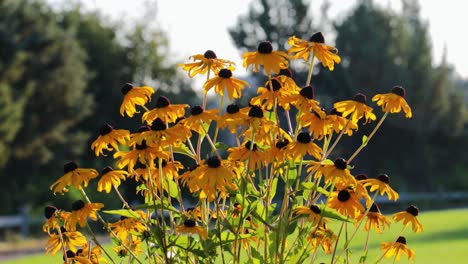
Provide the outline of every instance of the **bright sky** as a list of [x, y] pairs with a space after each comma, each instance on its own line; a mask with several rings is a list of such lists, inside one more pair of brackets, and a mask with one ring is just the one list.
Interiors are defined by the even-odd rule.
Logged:
[[[215, 51], [219, 58], [229, 59], [236, 62], [239, 74], [243, 73], [242, 65], [239, 53], [232, 43], [227, 31], [228, 27], [235, 25], [238, 16], [247, 12], [251, 0], [236, 0], [232, 1], [214, 0], [158, 0], [158, 7], [157, 20], [168, 35], [171, 47], [171, 53], [181, 60], [187, 59], [190, 55], [202, 53], [208, 49]], [[466, 49], [468, 36], [465, 32], [464, 28], [468, 23], [465, 6], [465, 1], [454, 0], [434, 1], [420, 1], [422, 18], [428, 21], [433, 43], [433, 52], [435, 63], [439, 62], [445, 45], [448, 51], [448, 61], [455, 66], [456, 70], [461, 76], [468, 78], [468, 53]], [[104, 14], [116, 19], [124, 17], [135, 18], [144, 13], [143, 9], [145, 0], [81, 0], [87, 7], [100, 9]], [[331, 0], [330, 16], [333, 17], [345, 14], [355, 2], [346, 0]], [[395, 9], [399, 8], [399, 0], [374, 0], [376, 2], [387, 6], [391, 5]], [[312, 0], [313, 12], [317, 12], [323, 0]], [[61, 2], [64, 0], [49, 0], [49, 2]]]

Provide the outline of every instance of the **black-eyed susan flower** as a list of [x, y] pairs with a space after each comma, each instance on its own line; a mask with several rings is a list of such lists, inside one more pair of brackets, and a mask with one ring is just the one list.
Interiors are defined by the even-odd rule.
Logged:
[[105, 205], [101, 203], [86, 203], [81, 200], [76, 200], [78, 201], [73, 202], [71, 215], [66, 219], [66, 224], [67, 230], [75, 231], [77, 223], [81, 227], [85, 227], [87, 223], [87, 219], [89, 218], [94, 221], [98, 220], [97, 219], [97, 212]]
[[331, 229], [327, 228], [326, 223], [322, 222], [319, 227], [309, 234], [308, 238], [307, 238], [309, 242], [311, 242], [313, 247], [316, 248], [321, 247], [323, 250], [325, 254], [331, 254], [337, 237]]
[[78, 249], [74, 255], [75, 256], [71, 259], [75, 261], [74, 263], [79, 264], [91, 264], [108, 263], [106, 258], [105, 258], [101, 255], [103, 254], [101, 249], [99, 246], [95, 246], [90, 248], [90, 244], [86, 244], [82, 249]]
[[105, 191], [106, 193], [110, 193], [112, 187], [117, 187], [121, 184], [121, 180], [125, 180], [129, 173], [127, 171], [121, 170], [114, 170], [112, 167], [108, 166], [103, 169], [101, 173], [101, 178], [98, 183], [97, 190], [100, 192]]
[[183, 223], [183, 224], [176, 227], [176, 231], [180, 233], [198, 234], [202, 239], [207, 239], [208, 237], [208, 235], [207, 230], [202, 227], [197, 225], [196, 221], [192, 219], [186, 219]]
[[219, 110], [215, 109], [209, 110], [205, 110], [200, 106], [196, 105], [198, 106], [191, 107], [190, 111], [191, 115], [189, 117], [185, 118], [184, 123], [186, 127], [198, 133], [203, 135], [207, 133], [208, 129], [204, 127], [205, 123], [208, 127], [214, 119], [215, 122], [218, 118], [217, 112], [218, 114]]
[[274, 76], [273, 79], [275, 79], [280, 82], [281, 86], [282, 89], [288, 91], [292, 93], [298, 93], [301, 88], [298, 86], [292, 77], [292, 73], [290, 69], [286, 68], [287, 69], [281, 69], [278, 75]]
[[136, 105], [143, 106], [148, 102], [151, 101], [151, 95], [155, 92], [153, 88], [148, 86], [136, 87], [129, 83], [126, 83], [121, 89], [121, 91], [124, 96], [120, 109], [120, 113], [123, 117], [125, 112], [126, 115], [132, 118], [135, 113], [140, 113], [136, 109]]
[[82, 186], [87, 187], [90, 180], [95, 178], [98, 176], [98, 172], [94, 169], [90, 168], [79, 168], [75, 162], [69, 162], [64, 165], [64, 172], [65, 174], [50, 186], [50, 190], [53, 190], [54, 194], [58, 192], [59, 193], [63, 193], [68, 191], [68, 186], [72, 185], [76, 188], [81, 190]]
[[226, 90], [229, 100], [232, 100], [234, 98], [240, 98], [242, 94], [242, 90], [246, 87], [250, 87], [250, 84], [246, 81], [235, 78], [232, 77], [232, 71], [229, 69], [221, 69], [216, 77], [207, 80], [203, 86], [205, 95], [211, 88], [215, 88], [216, 93], [223, 97]]
[[43, 226], [43, 231], [50, 234], [51, 230], [55, 229], [56, 230], [60, 228], [60, 226], [63, 226], [65, 219], [67, 219], [71, 213], [60, 210], [53, 206], [46, 206], [44, 209], [44, 215], [47, 220], [46, 221]]
[[312, 138], [308, 132], [302, 132], [297, 135], [296, 141], [288, 144], [287, 149], [288, 155], [292, 160], [297, 161], [301, 160], [307, 153], [318, 160], [321, 158], [322, 149], [312, 141]]
[[[178, 178], [179, 176], [178, 171], [183, 168], [183, 166], [180, 162], [176, 161], [173, 161], [161, 160], [161, 162], [157, 161], [154, 162], [155, 166], [155, 170], [151, 170], [151, 174], [153, 182], [153, 184], [157, 187], [162, 186], [166, 189], [168, 189], [167, 182], [168, 181], [173, 181], [173, 180]], [[161, 163], [161, 169], [158, 168]], [[163, 182], [159, 182], [162, 178]], [[160, 177], [160, 172], [161, 174], [162, 177]]]
[[277, 129], [276, 123], [270, 120], [265, 117], [264, 110], [259, 106], [253, 105], [240, 109], [241, 112], [247, 111], [249, 116], [245, 119], [244, 126], [248, 128], [243, 132], [243, 136], [248, 139], [252, 140], [252, 133], [254, 137], [253, 141], [261, 145], [270, 145], [272, 140], [271, 133], [272, 129]]
[[298, 92], [300, 93], [296, 93], [289, 95], [289, 99], [292, 105], [294, 106], [303, 113], [308, 113], [312, 111], [313, 111], [324, 117], [324, 114], [322, 110], [319, 106], [320, 103], [318, 101], [314, 100], [315, 96], [314, 95], [314, 89], [311, 85], [304, 87]]
[[94, 150], [96, 156], [103, 155], [105, 156], [103, 150], [109, 151], [118, 150], [118, 144], [124, 145], [126, 141], [130, 138], [130, 133], [128, 130], [120, 129], [114, 129], [110, 124], [104, 124], [99, 130], [99, 135], [97, 139], [91, 144], [91, 149]]
[[114, 153], [113, 157], [121, 159], [117, 162], [117, 166], [121, 169], [127, 166], [130, 173], [132, 173], [135, 165], [138, 161], [141, 163], [146, 165], [150, 167], [154, 167], [154, 160], [158, 158], [165, 159], [169, 159], [169, 154], [160, 146], [151, 146], [147, 145], [146, 141], [144, 139], [141, 143], [134, 146], [133, 150], [129, 151], [119, 151]]
[[235, 104], [229, 104], [226, 109], [226, 113], [221, 116], [218, 120], [218, 123], [219, 127], [223, 129], [227, 127], [231, 133], [235, 134], [237, 133], [239, 128], [244, 124], [245, 124], [247, 117], [248, 119], [248, 115], [249, 114], [244, 111], [240, 111], [239, 105]]
[[199, 195], [200, 199], [207, 199], [210, 201], [214, 200], [218, 192], [220, 197], [227, 197], [229, 193], [229, 190], [236, 190], [237, 186], [233, 182], [238, 179], [240, 175], [239, 169], [230, 160], [220, 160], [218, 157], [214, 156], [206, 160], [201, 162], [199, 166], [189, 173], [185, 173], [180, 177], [183, 184], [189, 187], [190, 192], [194, 193], [200, 191]]
[[327, 126], [329, 130], [328, 134], [332, 133], [333, 131], [336, 133], [340, 133], [344, 129], [343, 133], [349, 136], [353, 135], [353, 131], [358, 129], [358, 127], [357, 122], [353, 121], [354, 120], [344, 118], [341, 113], [336, 110], [336, 108], [332, 108], [329, 114], [325, 117], [325, 121]]
[[307, 220], [310, 222], [312, 222], [312, 225], [316, 225], [319, 224], [322, 219], [321, 210], [319, 206], [315, 205], [312, 205], [308, 207], [304, 206], [298, 206], [295, 211], [296, 214], [299, 215], [307, 216]]
[[253, 105], [259, 105], [263, 108], [267, 110], [272, 110], [276, 103], [279, 107], [280, 106], [286, 110], [290, 110], [290, 95], [297, 93], [297, 91], [293, 91], [282, 88], [282, 84], [278, 79], [272, 78], [265, 83], [265, 87], [258, 87], [257, 92], [258, 96], [252, 98], [249, 102]]
[[386, 226], [390, 227], [391, 222], [389, 218], [381, 214], [380, 210], [377, 204], [373, 203], [369, 210], [369, 211], [366, 216], [363, 211], [361, 213], [356, 220], [357, 220], [357, 222], [361, 221], [365, 216], [366, 218], [364, 228], [364, 230], [368, 231], [373, 227], [376, 232], [380, 234], [384, 230]]
[[312, 51], [314, 57], [315, 57], [321, 62], [323, 66], [329, 68], [330, 72], [334, 70], [334, 65], [335, 63], [339, 64], [341, 62], [341, 58], [337, 55], [338, 51], [336, 48], [325, 44], [325, 40], [323, 34], [320, 32], [316, 32], [310, 37], [309, 41], [297, 38], [298, 37], [293, 36], [288, 39], [288, 44], [291, 46], [288, 51], [288, 54], [295, 53], [294, 58], [296, 59], [301, 58], [306, 61], [307, 61], [309, 57]]
[[160, 118], [163, 122], [168, 123], [172, 123], [176, 121], [180, 117], [185, 116], [185, 108], [190, 106], [186, 104], [171, 104], [169, 99], [165, 96], [159, 96], [157, 100], [154, 108], [149, 111], [145, 112], [142, 117], [142, 121], [147, 122], [150, 126], [155, 119]]
[[227, 60], [222, 59], [218, 59], [216, 53], [211, 50], [207, 50], [204, 54], [197, 54], [190, 57], [192, 59], [196, 62], [191, 63], [181, 64], [177, 65], [187, 72], [191, 79], [198, 74], [206, 74], [210, 70], [216, 74], [223, 68], [234, 69], [235, 63]]
[[288, 58], [289, 58], [288, 54], [282, 51], [274, 51], [272, 46], [270, 42], [266, 41], [262, 42], [258, 45], [257, 51], [253, 52], [247, 52], [243, 54], [243, 67], [247, 68], [251, 65], [253, 65], [253, 72], [259, 72], [259, 66], [263, 66], [264, 71], [266, 75], [270, 75], [273, 73], [278, 74], [281, 69], [286, 69], [289, 65]]
[[329, 184], [334, 183], [343, 188], [345, 188], [351, 185], [355, 185], [356, 183], [355, 179], [352, 175], [348, 167], [348, 164], [346, 160], [340, 157], [333, 162], [329, 160], [322, 162], [311, 162], [307, 170], [309, 172], [313, 170], [319, 172], [315, 174], [315, 179], [322, 175], [324, 176], [325, 183]]
[[109, 224], [109, 226], [119, 239], [123, 241], [130, 239], [136, 239], [138, 235], [147, 229], [144, 222], [147, 218], [146, 213], [140, 210], [133, 211], [136, 217], [133, 218], [121, 216], [120, 220]]
[[202, 216], [201, 208], [199, 207], [188, 207], [183, 214], [184, 215], [188, 218], [197, 220], [201, 220]]
[[366, 95], [359, 93], [354, 96], [353, 100], [348, 100], [334, 103], [334, 107], [337, 111], [342, 113], [343, 117], [347, 117], [347, 116], [351, 115], [351, 120], [356, 123], [359, 120], [364, 117], [366, 123], [376, 120], [376, 116], [373, 112], [373, 108], [366, 105]]
[[389, 200], [393, 200], [396, 201], [399, 197], [398, 193], [391, 188], [389, 184], [390, 183], [390, 179], [388, 175], [384, 174], [380, 174], [376, 179], [370, 179], [362, 180], [361, 182], [365, 188], [370, 186], [370, 192], [378, 191], [381, 195], [387, 194]]
[[353, 190], [349, 189], [343, 189], [332, 192], [331, 196], [328, 201], [327, 206], [336, 210], [340, 213], [352, 219], [356, 219], [363, 210], [364, 212], [364, 208], [359, 201], [356, 194]]
[[[274, 146], [267, 149], [265, 152], [266, 161], [270, 162], [270, 163], [274, 162], [278, 162], [283, 163], [287, 158], [288, 154], [287, 147], [290, 142], [292, 142], [292, 140], [290, 136], [286, 134], [284, 138], [282, 139], [278, 139], [274, 142]], [[282, 170], [279, 168], [280, 169], [279, 173], [281, 174]]]
[[314, 139], [319, 140], [323, 139], [323, 137], [329, 134], [330, 130], [327, 124], [326, 119], [326, 115], [324, 109], [319, 113], [315, 112], [315, 111], [303, 113], [300, 118], [301, 122], [301, 124], [304, 128], [308, 128], [309, 131]]
[[407, 256], [408, 260], [416, 260], [416, 256], [415, 252], [411, 249], [407, 247], [406, 237], [401, 236], [400, 235], [396, 241], [397, 242], [382, 242], [381, 246], [381, 250], [384, 251], [384, 256], [387, 258], [391, 258], [389, 257], [395, 256], [395, 261], [400, 261], [401, 257], [402, 254]]
[[382, 112], [399, 113], [402, 109], [405, 113], [406, 118], [412, 118], [412, 112], [410, 107], [405, 99], [406, 92], [404, 88], [400, 86], [394, 86], [391, 90], [391, 92], [386, 94], [376, 94], [372, 99], [372, 101], [376, 101], [377, 105], [382, 107]]
[[[62, 227], [61, 227], [59, 232], [50, 235], [48, 240], [46, 243], [46, 254], [55, 255], [58, 251], [62, 249], [62, 245], [65, 245], [66, 248], [76, 252], [78, 248], [84, 246], [87, 242], [86, 238], [81, 232], [77, 231], [69, 231]], [[63, 244], [61, 243], [63, 239]]]
[[122, 240], [124, 245], [120, 245], [112, 248], [115, 253], [121, 258], [127, 257], [130, 253], [131, 254], [136, 256], [143, 252], [143, 250], [141, 246], [142, 242], [143, 241], [139, 238], [137, 237], [133, 237], [126, 240]]
[[248, 159], [249, 164], [248, 168], [253, 171], [254, 170], [259, 169], [265, 165], [265, 155], [263, 151], [258, 148], [257, 144], [251, 142], [251, 141], [247, 141], [242, 144], [242, 146], [229, 148], [228, 150], [229, 154], [228, 159], [234, 161], [240, 161], [246, 163]]
[[404, 211], [396, 213], [392, 216], [393, 220], [397, 222], [402, 221], [405, 226], [411, 225], [414, 232], [421, 232], [423, 231], [423, 227], [422, 225], [417, 218], [418, 214], [419, 214], [419, 210], [416, 206], [412, 205], [411, 205]]

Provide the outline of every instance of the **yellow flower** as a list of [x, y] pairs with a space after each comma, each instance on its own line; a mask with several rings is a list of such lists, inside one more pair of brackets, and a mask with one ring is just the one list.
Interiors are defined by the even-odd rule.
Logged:
[[121, 219], [114, 223], [110, 223], [109, 226], [112, 230], [117, 236], [120, 240], [125, 241], [129, 239], [136, 239], [138, 234], [142, 233], [143, 231], [148, 230], [143, 222], [147, 218], [145, 212], [140, 210], [136, 210], [138, 211], [133, 211], [135, 218], [126, 217], [121, 215]]
[[225, 160], [220, 160], [218, 157], [214, 156], [209, 158], [206, 162], [204, 160], [199, 166], [189, 173], [184, 173], [181, 177], [182, 183], [188, 186], [191, 193], [200, 191], [200, 199], [208, 198], [209, 202], [215, 199], [217, 192], [219, 192], [219, 197], [227, 197], [230, 190], [236, 190], [237, 186], [233, 182], [238, 179], [240, 175], [240, 171], [231, 161]]
[[257, 92], [258, 96], [252, 98], [249, 102], [253, 105], [258, 105], [262, 107], [267, 110], [271, 110], [276, 104], [282, 107], [286, 110], [290, 110], [290, 95], [293, 94], [290, 90], [282, 89], [281, 83], [278, 79], [272, 78], [265, 83], [265, 87], [258, 87]]
[[314, 143], [312, 141], [310, 134], [305, 132], [302, 132], [298, 134], [298, 135], [295, 142], [288, 144], [287, 148], [288, 156], [295, 161], [299, 161], [300, 160], [307, 154], [312, 155], [315, 159], [319, 160], [321, 157], [321, 152], [322, 152], [321, 148]]
[[352, 100], [343, 101], [334, 103], [334, 107], [337, 111], [342, 113], [343, 117], [346, 117], [351, 114], [351, 121], [356, 122], [363, 117], [366, 119], [366, 123], [377, 119], [374, 113], [372, 108], [366, 105], [366, 96], [358, 92]]
[[400, 86], [394, 86], [390, 93], [384, 94], [376, 94], [372, 99], [372, 101], [376, 101], [378, 106], [381, 106], [383, 112], [398, 113], [403, 109], [405, 113], [406, 118], [412, 118], [412, 112], [410, 107], [406, 101], [405, 96], [406, 92], [404, 88]]
[[327, 228], [325, 223], [323, 222], [322, 222], [319, 227], [309, 234], [308, 239], [312, 244], [313, 247], [316, 248], [320, 245], [324, 251], [325, 254], [331, 254], [332, 252], [333, 246], [337, 238], [337, 237], [333, 232], [331, 229]]
[[314, 139], [319, 140], [323, 139], [323, 137], [330, 133], [330, 130], [327, 124], [326, 119], [326, 115], [325, 111], [321, 111], [320, 113], [314, 111], [310, 112], [306, 112], [302, 114], [300, 118], [301, 122], [301, 124], [304, 128], [308, 127], [309, 132], [311, 133]]
[[136, 109], [136, 105], [144, 106], [147, 102], [151, 101], [151, 95], [155, 92], [153, 88], [148, 86], [136, 87], [129, 83], [126, 83], [121, 90], [124, 95], [124, 98], [121, 105], [120, 109], [120, 113], [123, 117], [125, 112], [129, 117], [133, 117], [134, 113], [140, 113]]
[[47, 219], [46, 223], [44, 223], [43, 227], [43, 231], [48, 233], [49, 234], [52, 229], [58, 229], [63, 225], [64, 221], [68, 218], [71, 213], [58, 210], [56, 207], [52, 206], [46, 206], [44, 209], [44, 215]]
[[389, 257], [395, 256], [395, 261], [400, 261], [401, 257], [402, 254], [406, 255], [409, 261], [410, 260], [416, 260], [416, 255], [414, 251], [406, 246], [406, 238], [402, 236], [401, 236], [395, 241], [397, 242], [382, 242], [381, 249], [384, 253], [386, 258], [391, 258]]
[[207, 73], [209, 69], [216, 74], [223, 68], [234, 69], [235, 63], [227, 60], [218, 59], [215, 53], [211, 50], [207, 50], [204, 54], [197, 54], [190, 57], [192, 59], [197, 62], [182, 64], [178, 64], [179, 67], [182, 67], [183, 70], [188, 72], [188, 75], [192, 78], [198, 74], [203, 74]]
[[68, 231], [63, 227], [60, 228], [60, 233], [54, 234], [51, 234], [46, 244], [46, 254], [55, 255], [58, 251], [62, 249], [62, 239], [59, 237], [61, 233], [63, 240], [65, 247], [73, 251], [77, 251], [77, 247], [81, 247], [88, 243], [87, 242], [86, 238], [83, 234], [78, 231]]
[[80, 263], [87, 264], [91, 264], [108, 263], [106, 259], [107, 258], [102, 257], [102, 251], [100, 247], [99, 246], [95, 246], [90, 249], [90, 245], [86, 244], [82, 249], [78, 249], [74, 254], [73, 261], [74, 259], [76, 264]]
[[85, 203], [81, 200], [76, 200], [72, 205], [72, 212], [70, 216], [66, 220], [66, 225], [67, 229], [72, 231], [76, 230], [76, 226], [78, 223], [81, 227], [85, 227], [87, 223], [87, 219], [89, 218], [94, 221], [98, 220], [97, 219], [97, 211], [104, 207], [104, 204], [100, 203]]
[[245, 120], [244, 125], [247, 129], [242, 133], [245, 138], [252, 139], [252, 132], [254, 135], [253, 141], [261, 145], [271, 145], [271, 131], [276, 128], [277, 130], [276, 123], [268, 119], [264, 115], [264, 110], [259, 106], [253, 105], [241, 109], [240, 111], [243, 112], [245, 111], [248, 112], [248, 116]]
[[366, 187], [370, 186], [370, 192], [379, 191], [380, 195], [384, 195], [386, 193], [389, 199], [389, 200], [393, 200], [396, 201], [399, 197], [398, 193], [391, 188], [389, 184], [390, 179], [388, 175], [384, 174], [380, 174], [376, 179], [369, 179], [363, 180], [361, 181], [364, 187]]
[[345, 188], [351, 185], [356, 185], [356, 181], [348, 168], [348, 164], [346, 160], [340, 157], [333, 162], [329, 160], [322, 162], [311, 162], [309, 168], [306, 170], [309, 172], [316, 169], [315, 179], [324, 174], [325, 183], [330, 184], [334, 182], [340, 186]]
[[259, 169], [265, 165], [265, 156], [264, 152], [257, 147], [257, 144], [253, 143], [253, 146], [251, 141], [247, 141], [242, 144], [242, 146], [229, 148], [228, 150], [229, 154], [228, 159], [233, 161], [237, 161], [246, 162], [249, 160], [249, 170], [254, 170]]
[[[107, 156], [103, 152], [103, 150], [111, 151], [114, 150], [118, 150], [118, 144], [124, 145], [126, 141], [130, 138], [130, 133], [128, 130], [120, 129], [114, 129], [110, 124], [105, 124], [100, 128], [99, 133], [100, 134], [96, 140], [91, 144], [91, 149], [95, 151], [96, 156], [102, 155]], [[110, 144], [113, 147], [109, 147]]]
[[229, 69], [221, 69], [218, 74], [218, 76], [207, 80], [203, 86], [205, 95], [211, 88], [215, 87], [215, 92], [224, 98], [224, 93], [225, 89], [226, 89], [229, 100], [231, 100], [234, 98], [240, 98], [242, 94], [242, 90], [246, 87], [250, 87], [249, 83], [240, 79], [232, 78], [232, 71]]
[[378, 234], [382, 233], [381, 229], [384, 230], [385, 226], [390, 227], [391, 222], [389, 218], [381, 214], [380, 210], [377, 205], [377, 204], [373, 203], [366, 216], [363, 211], [361, 213], [356, 220], [357, 220], [356, 224], [360, 221], [365, 217], [367, 218], [364, 226], [364, 230], [369, 231], [371, 227], [375, 227], [374, 228]]
[[110, 193], [111, 189], [113, 186], [117, 187], [121, 184], [121, 180], [125, 180], [129, 173], [127, 171], [121, 170], [113, 170], [113, 168], [109, 166], [102, 170], [101, 177], [100, 181], [99, 179], [97, 190], [100, 192], [105, 191], [106, 193]]
[[261, 42], [255, 52], [247, 52], [243, 54], [243, 67], [247, 68], [251, 65], [253, 65], [253, 72], [259, 72], [259, 66], [263, 66], [264, 71], [266, 75], [270, 75], [273, 73], [277, 74], [281, 71], [279, 70], [288, 68], [289, 64], [288, 60], [289, 56], [285, 52], [281, 51], [274, 51], [272, 46], [270, 42]]
[[177, 232], [182, 233], [197, 234], [203, 239], [207, 239], [208, 237], [208, 235], [206, 229], [197, 225], [195, 221], [191, 219], [188, 219], [184, 221], [183, 225], [177, 226], [176, 229]]
[[164, 96], [161, 96], [157, 99], [155, 107], [151, 110], [144, 113], [142, 117], [142, 121], [147, 122], [150, 126], [155, 119], [159, 118], [166, 123], [170, 123], [174, 122], [179, 118], [185, 116], [185, 109], [189, 106], [186, 104], [171, 104], [168, 98]]
[[335, 47], [329, 46], [325, 44], [324, 35], [320, 32], [318, 32], [313, 34], [309, 41], [304, 40], [293, 36], [288, 39], [288, 44], [291, 46], [288, 51], [289, 54], [296, 53], [294, 56], [295, 59], [301, 58], [306, 61], [308, 60], [310, 52], [313, 52], [313, 56], [317, 58], [321, 62], [324, 67], [328, 67], [330, 71], [334, 71], [334, 65], [335, 63], [339, 64], [341, 62], [341, 58], [337, 55], [338, 51]]
[[308, 113], [311, 111], [313, 111], [319, 114], [324, 116], [322, 109], [319, 106], [320, 103], [318, 101], [314, 100], [314, 88], [310, 85], [303, 88], [298, 92], [300, 93], [294, 93], [290, 95], [289, 96], [289, 100], [291, 103], [293, 105], [299, 110], [303, 113]]
[[349, 136], [353, 135], [353, 130], [357, 130], [359, 128], [358, 127], [357, 123], [351, 120], [352, 119], [348, 120], [346, 118], [342, 117], [342, 113], [338, 112], [334, 107], [326, 117], [325, 119], [326, 125], [330, 131], [327, 133], [331, 134], [333, 130], [335, 133], [339, 133], [343, 130], [345, 130], [343, 133]]
[[248, 114], [245, 112], [240, 110], [239, 106], [236, 104], [229, 104], [226, 109], [226, 113], [223, 115], [218, 119], [218, 123], [219, 127], [223, 129], [227, 127], [231, 133], [236, 134], [238, 131], [240, 126], [241, 126], [245, 123], [247, 118], [248, 118]]
[[411, 205], [404, 211], [393, 214], [392, 219], [397, 222], [402, 221], [403, 221], [403, 225], [407, 226], [411, 224], [414, 232], [421, 232], [423, 231], [423, 227], [422, 225], [417, 218], [418, 214], [419, 214], [419, 210], [416, 206], [412, 205]]
[[208, 128], [204, 127], [205, 124], [209, 125], [213, 120], [217, 120], [218, 118], [217, 112], [220, 110], [215, 109], [209, 110], [205, 110], [200, 106], [195, 106], [190, 109], [191, 116], [188, 117], [184, 119], [184, 125], [194, 131], [198, 133], [203, 135], [207, 133], [208, 132]]
[[59, 193], [68, 192], [67, 186], [72, 185], [78, 189], [82, 189], [82, 183], [86, 188], [90, 180], [97, 177], [99, 173], [95, 169], [85, 168], [78, 168], [77, 164], [73, 162], [69, 162], [64, 165], [64, 170], [65, 174], [50, 186], [50, 190], [53, 190], [54, 194], [58, 192]]
[[344, 215], [353, 219], [356, 219], [363, 210], [364, 212], [364, 208], [358, 200], [354, 191], [349, 189], [344, 189], [342, 190], [333, 192], [327, 204], [330, 208], [334, 208], [340, 213]]
[[[265, 153], [266, 161], [271, 163], [272, 162], [276, 162], [283, 163], [287, 158], [288, 154], [287, 147], [292, 140], [290, 136], [286, 134], [284, 138], [282, 139], [277, 139], [273, 147], [269, 148], [270, 149], [265, 150]], [[282, 169], [278, 168], [281, 171], [277, 171], [281, 174], [282, 173]]]
[[169, 159], [169, 154], [164, 151], [160, 146], [151, 146], [147, 145], [144, 139], [141, 144], [136, 144], [133, 150], [129, 151], [120, 151], [116, 152], [113, 156], [115, 158], [119, 158], [121, 159], [117, 162], [117, 166], [121, 169], [128, 165], [128, 170], [131, 174], [135, 165], [138, 161], [143, 164], [147, 165], [150, 167], [154, 167], [154, 161], [156, 158]]
[[321, 219], [322, 221], [321, 211], [320, 207], [316, 205], [311, 205], [310, 207], [302, 206], [298, 206], [295, 211], [296, 214], [299, 215], [306, 215], [309, 222], [312, 222], [313, 227], [314, 226], [320, 223]]

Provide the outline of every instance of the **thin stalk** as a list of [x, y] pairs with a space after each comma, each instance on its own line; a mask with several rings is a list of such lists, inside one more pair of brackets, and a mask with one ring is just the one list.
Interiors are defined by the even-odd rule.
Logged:
[[342, 223], [339, 230], [333, 251], [332, 257], [331, 258], [331, 262], [330, 262], [331, 264], [335, 263], [335, 259], [336, 251], [341, 233], [343, 229], [344, 225], [345, 222], [342, 222]]
[[67, 253], [65, 252], [67, 252], [63, 237], [63, 235], [61, 231], [60, 227], [56, 230], [58, 230], [59, 237], [62, 245], [62, 248], [63, 254], [66, 264], [70, 263], [69, 262], [67, 255]]
[[309, 86], [311, 81], [313, 72], [314, 64], [315, 57], [313, 52], [312, 51], [309, 65], [308, 77], [307, 78], [306, 85], [305, 85], [306, 87]]
[[[100, 243], [97, 239], [97, 238], [95, 234], [92, 230], [88, 224], [86, 224], [87, 229], [90, 234], [92, 237], [92, 239], [97, 246], [103, 251], [109, 260], [113, 263], [115, 263], [115, 262], [110, 255], [106, 250]], [[91, 246], [89, 246], [89, 251], [91, 254]]]
[[119, 197], [123, 204], [125, 208], [130, 209], [131, 209], [131, 208], [124, 198], [123, 197], [119, 190], [118, 191], [118, 187], [115, 185], [113, 185], [113, 187], [115, 191]]
[[[203, 104], [202, 108], [204, 109], [202, 110], [205, 110], [207, 101], [207, 94], [208, 93], [204, 92]], [[209, 68], [208, 66], [207, 77], [206, 81], [208, 81], [210, 76], [211, 70], [210, 66]]]

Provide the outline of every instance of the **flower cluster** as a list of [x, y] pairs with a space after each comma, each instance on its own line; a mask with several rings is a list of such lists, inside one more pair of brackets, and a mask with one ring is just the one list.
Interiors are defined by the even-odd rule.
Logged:
[[[42, 229], [48, 233], [47, 252], [53, 254], [62, 251], [66, 263], [86, 263], [117, 262], [115, 256], [139, 263], [155, 263], [242, 262], [246, 257], [259, 263], [314, 262], [320, 253], [329, 254], [332, 264], [349, 254], [349, 247], [356, 233], [362, 230], [380, 233], [388, 229], [392, 221], [380, 211], [375, 199], [380, 196], [396, 202], [400, 196], [390, 184], [390, 177], [383, 173], [374, 178], [354, 173], [358, 165], [350, 163], [369, 142], [389, 114], [404, 111], [406, 118], [412, 118], [411, 109], [405, 99], [405, 88], [395, 85], [388, 94], [376, 94], [372, 99], [384, 113], [371, 133], [363, 138], [362, 145], [348, 158], [335, 156], [334, 150], [344, 135], [352, 137], [362, 124], [370, 124], [378, 119], [365, 94], [357, 93], [351, 100], [337, 101], [327, 110], [317, 99], [312, 81], [312, 74], [316, 59], [331, 72], [341, 61], [337, 49], [327, 44], [319, 31], [306, 40], [293, 36], [288, 39], [289, 51], [276, 51], [268, 40], [260, 43], [257, 50], [243, 54], [243, 66], [267, 77], [267, 81], [257, 89], [257, 93], [243, 106], [235, 103], [251, 85], [235, 76], [236, 65], [231, 61], [218, 58], [212, 50], [192, 56], [193, 62], [179, 65], [190, 77], [207, 76], [203, 88], [203, 100], [199, 105], [175, 104], [151, 87], [126, 84], [121, 88], [123, 96], [119, 114], [131, 118], [141, 118], [141, 127], [130, 130], [103, 124], [91, 148], [97, 157], [112, 154], [116, 167], [107, 166], [99, 172], [92, 168], [81, 168], [74, 161], [64, 165], [64, 175], [49, 187], [55, 193], [63, 194], [75, 187], [84, 198], [73, 203], [71, 212], [50, 206], [45, 209], [46, 222]], [[91, 221], [100, 221], [114, 242], [114, 257], [94, 238], [95, 247], [81, 232]], [[93, 179], [98, 179], [96, 191], [116, 194], [121, 200], [123, 208], [103, 211], [105, 204], [92, 202], [85, 190]], [[383, 243], [381, 258], [394, 256], [397, 262], [403, 254], [415, 260], [415, 252], [407, 247], [405, 237], [399, 235], [395, 241]], [[424, 229], [418, 219], [418, 207], [411, 206], [405, 211], [393, 215], [393, 220], [420, 232]], [[138, 186], [135, 192], [142, 197], [143, 204], [131, 207], [119, 190], [119, 186], [129, 181], [137, 182]], [[309, 65], [306, 84], [297, 84], [289, 68], [290, 60], [302, 59]], [[210, 93], [219, 100], [218, 106], [210, 109], [207, 100]], [[343, 247], [338, 247], [338, 241], [345, 232], [347, 239]], [[119, 216], [113, 221], [106, 221], [102, 213]], [[196, 204], [188, 204], [186, 195], [196, 198]], [[331, 227], [336, 223], [342, 226], [339, 232]], [[218, 141], [222, 132], [226, 141]], [[208, 151], [201, 148], [204, 143]]]

